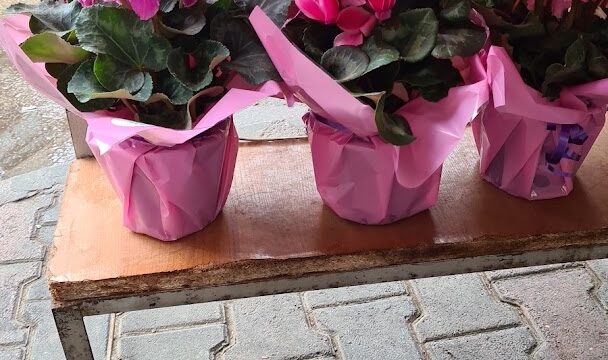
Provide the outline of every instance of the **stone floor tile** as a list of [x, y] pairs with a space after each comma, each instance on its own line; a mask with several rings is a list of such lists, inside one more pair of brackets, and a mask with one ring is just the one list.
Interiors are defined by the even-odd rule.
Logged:
[[309, 305], [313, 308], [335, 305], [344, 304], [351, 302], [356, 302], [367, 301], [376, 299], [405, 294], [405, 287], [400, 282], [391, 282], [385, 283], [329, 289], [306, 292], [305, 298]]
[[608, 309], [608, 259], [601, 259], [603, 260], [590, 261], [587, 263], [592, 270], [596, 273], [600, 280], [599, 286], [596, 290], [596, 295], [607, 311]]
[[524, 360], [528, 359], [536, 344], [536, 341], [527, 327], [517, 327], [475, 334], [467, 335], [449, 339], [434, 341], [424, 344], [432, 360], [478, 360], [482, 359], [501, 360]]
[[227, 334], [225, 325], [221, 324], [215, 324], [199, 327], [186, 329], [167, 331], [150, 334], [135, 336], [127, 336], [120, 338], [118, 346], [118, 352], [114, 355], [114, 359], [121, 360], [166, 360], [170, 359], [181, 360], [209, 360], [214, 352], [225, 343]]
[[0, 360], [19, 360], [23, 359], [24, 355], [24, 353], [22, 349], [18, 348], [4, 348], [0, 347]]
[[0, 207], [0, 243], [0, 262], [7, 261], [13, 262], [18, 261], [29, 261], [40, 260], [44, 257], [45, 251], [44, 247], [40, 244], [32, 240], [35, 218], [37, 211], [51, 204], [53, 197], [51, 194], [46, 194], [13, 203], [8, 203]]
[[366, 360], [370, 359], [397, 360], [407, 359], [411, 360], [421, 358], [414, 339], [410, 333], [407, 325], [416, 314], [416, 307], [409, 297], [399, 296], [363, 303], [317, 309], [313, 313], [320, 329], [333, 335], [337, 340], [339, 350], [342, 354], [344, 359], [353, 360]]
[[260, 297], [235, 301], [229, 305], [232, 309], [229, 323], [233, 341], [219, 359], [228, 360], [261, 359], [268, 360], [291, 359], [319, 357], [332, 357], [333, 351], [329, 338], [309, 328], [303, 307], [298, 294], [288, 294], [286, 295]]
[[189, 305], [174, 307], [136, 311], [125, 313], [120, 316], [120, 334], [135, 333], [139, 333], [147, 331], [157, 331], [166, 328], [188, 325], [193, 325], [224, 321], [222, 304], [218, 302], [209, 303]]
[[491, 297], [479, 274], [467, 274], [461, 275], [422, 279], [413, 281], [420, 297], [423, 316], [414, 322], [414, 327], [422, 341], [426, 341], [463, 335], [468, 333], [482, 330], [519, 324], [520, 320], [516, 311], [509, 305], [502, 303]]
[[26, 282], [39, 276], [40, 266], [38, 263], [19, 263], [15, 264], [10, 264], [0, 265], [0, 344], [23, 343], [26, 341], [27, 333], [27, 329], [21, 325], [14, 321], [15, 313], [21, 288]]
[[[65, 359], [52, 314], [50, 301], [42, 300], [44, 301], [31, 301], [26, 304], [22, 318], [23, 322], [31, 326], [31, 330], [28, 351], [28, 358], [33, 359], [55, 360], [56, 359], [61, 360]], [[93, 353], [96, 360], [101, 360], [105, 359], [109, 329], [109, 315], [102, 315], [98, 316], [85, 318], [85, 322]]]
[[584, 269], [580, 268], [500, 280], [495, 282], [494, 286], [506, 301], [514, 302], [524, 308], [530, 319], [541, 333], [544, 340], [537, 351], [538, 359], [583, 359], [587, 360], [608, 358], [608, 315], [592, 297], [589, 293], [593, 287], [592, 276]]
[[535, 266], [494, 271], [485, 273], [490, 280], [496, 280], [509, 277], [525, 275], [557, 270], [566, 269], [570, 268], [575, 267], [583, 266], [583, 263], [566, 263], [562, 264], [556, 264], [540, 266]]

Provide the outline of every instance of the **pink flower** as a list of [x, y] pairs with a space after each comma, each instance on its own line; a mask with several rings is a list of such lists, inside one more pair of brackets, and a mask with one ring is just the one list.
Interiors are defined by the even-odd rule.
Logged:
[[325, 24], [331, 24], [335, 23], [338, 16], [340, 5], [338, 0], [295, 0], [296, 5], [302, 12], [307, 17], [313, 20], [321, 22]]
[[199, 1], [197, 0], [182, 0], [184, 7], [188, 8], [193, 6]]
[[367, 0], [341, 0], [341, 4], [343, 8], [353, 6], [361, 6], [366, 4]]
[[336, 37], [334, 41], [334, 46], [348, 45], [357, 46], [362, 44], [365, 36], [370, 36], [376, 24], [376, 18], [371, 13], [360, 7], [351, 6], [344, 9], [339, 14], [337, 20], [337, 25], [343, 32]]
[[389, 19], [391, 15], [392, 8], [395, 6], [396, 0], [367, 0], [369, 5], [375, 12], [375, 16], [381, 21]]
[[148, 20], [155, 16], [159, 9], [160, 5], [160, 0], [127, 0], [127, 1], [132, 9], [138, 16], [142, 20]]

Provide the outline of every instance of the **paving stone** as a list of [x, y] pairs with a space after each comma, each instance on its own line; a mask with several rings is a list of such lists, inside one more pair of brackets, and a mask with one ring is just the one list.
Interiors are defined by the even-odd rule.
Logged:
[[26, 282], [39, 276], [39, 269], [40, 265], [37, 263], [20, 263], [12, 264], [0, 265], [0, 344], [25, 343], [27, 336], [27, 329], [15, 322], [14, 317], [21, 288]]
[[600, 279], [601, 283], [599, 287], [596, 290], [596, 295], [607, 311], [608, 309], [608, 259], [601, 259], [603, 260], [589, 261], [588, 264], [591, 268], [597, 275]]
[[53, 202], [51, 206], [43, 212], [39, 219], [38, 224], [43, 225], [53, 225], [57, 223], [59, 215], [60, 205], [59, 197], [56, 197]]
[[398, 282], [384, 283], [359, 286], [344, 287], [332, 289], [328, 289], [306, 292], [305, 297], [309, 305], [313, 308], [356, 302], [367, 301], [376, 299], [404, 294], [405, 290], [404, 286]]
[[322, 308], [313, 312], [319, 328], [334, 335], [337, 339], [338, 347], [342, 353], [344, 359], [354, 360], [358, 359], [365, 360], [371, 359], [396, 360], [406, 359], [411, 360], [421, 358], [414, 339], [408, 329], [407, 324], [416, 315], [416, 307], [409, 297], [400, 296], [364, 303]]
[[496, 280], [509, 277], [519, 276], [538, 273], [559, 270], [583, 266], [583, 263], [577, 262], [579, 263], [569, 263], [527, 267], [510, 269], [487, 272], [485, 273], [490, 280]]
[[[28, 358], [33, 359], [37, 359], [52, 360], [57, 359], [61, 360], [65, 359], [52, 314], [50, 301], [32, 301], [27, 303], [21, 319], [30, 326], [32, 331], [30, 336], [28, 351]], [[94, 357], [97, 360], [105, 359], [110, 318], [109, 314], [90, 317], [85, 318], [85, 324], [90, 341]]]
[[462, 335], [472, 332], [488, 329], [519, 324], [520, 320], [516, 311], [510, 306], [493, 299], [484, 285], [479, 274], [461, 275], [415, 280], [415, 286], [421, 299], [422, 307], [422, 317], [414, 323], [414, 327], [423, 341], [435, 340], [437, 339]]
[[442, 360], [454, 359], [463, 360], [477, 360], [481, 359], [504, 360], [524, 360], [529, 359], [529, 355], [534, 349], [536, 342], [529, 329], [525, 327], [517, 327], [476, 334], [472, 334], [450, 339], [441, 340], [430, 342], [425, 344], [431, 359]]
[[494, 283], [495, 287], [505, 300], [518, 304], [525, 309], [524, 313], [528, 315], [542, 335], [545, 340], [539, 347], [536, 353], [539, 359], [608, 359], [608, 315], [588, 293], [593, 287], [592, 276], [584, 269], [572, 269], [557, 272], [545, 273], [516, 278], [499, 280]]
[[45, 249], [42, 245], [32, 240], [32, 232], [34, 228], [35, 217], [38, 210], [50, 205], [52, 200], [52, 195], [46, 194], [13, 203], [8, 203], [0, 207], [0, 242], [0, 262], [5, 261], [9, 261], [13, 262], [21, 260], [41, 260], [44, 256]]
[[166, 328], [187, 325], [203, 324], [224, 321], [222, 304], [218, 302], [208, 303], [146, 310], [130, 312], [120, 315], [120, 330], [121, 334], [132, 333], [136, 333], [148, 331], [157, 331]]
[[43, 300], [50, 299], [50, 294], [47, 279], [45, 273], [45, 270], [41, 271], [43, 275], [38, 279], [27, 285], [27, 291], [26, 300]]
[[55, 224], [49, 224], [45, 225], [41, 225], [37, 230], [36, 235], [36, 240], [41, 243], [47, 245], [52, 245], [54, 239], [55, 229]]
[[302, 121], [302, 116], [308, 111], [308, 107], [302, 104], [297, 103], [291, 108], [287, 107], [284, 101], [279, 99], [269, 98], [262, 101], [258, 104], [241, 111], [234, 116], [234, 120], [239, 136], [246, 139], [272, 139], [283, 138], [306, 137], [306, 132], [305, 127]]
[[232, 318], [231, 331], [235, 338], [233, 343], [225, 351], [221, 359], [229, 360], [260, 359], [270, 360], [281, 359], [292, 359], [320, 357], [331, 357], [333, 353], [329, 338], [309, 328], [301, 302], [298, 294], [283, 295], [239, 300], [232, 303]]
[[19, 360], [23, 359], [23, 354], [24, 356], [23, 350], [18, 348], [0, 348], [0, 360]]
[[144, 335], [122, 337], [119, 342], [118, 353], [114, 359], [127, 360], [153, 360], [157, 359], [162, 360], [170, 359], [199, 360], [206, 360], [210, 359], [215, 350], [224, 345], [227, 337], [226, 325], [216, 324], [196, 328], [177, 330]]
[[64, 184], [67, 173], [67, 165], [56, 165], [31, 172], [11, 178], [11, 189], [16, 192], [23, 192], [36, 191], [45, 189], [49, 189], [56, 185]]

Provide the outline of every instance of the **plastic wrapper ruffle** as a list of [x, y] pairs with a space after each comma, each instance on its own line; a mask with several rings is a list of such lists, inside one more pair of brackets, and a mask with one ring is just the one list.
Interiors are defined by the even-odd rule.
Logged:
[[385, 224], [411, 216], [434, 205], [437, 199], [442, 164], [463, 136], [467, 125], [487, 102], [489, 92], [482, 62], [477, 56], [457, 64], [468, 85], [452, 88], [448, 96], [439, 102], [432, 103], [416, 97], [397, 112], [407, 119], [416, 138], [412, 144], [400, 147], [385, 143], [378, 135], [374, 119], [374, 110], [359, 101], [295, 47], [260, 9], [256, 8], [249, 17], [253, 26], [288, 88], [296, 98], [309, 106], [313, 114], [305, 117], [308, 128], [317, 188], [325, 204], [343, 218], [365, 224]]
[[124, 112], [110, 112], [82, 113], [75, 109], [56, 87], [56, 80], [47, 73], [43, 64], [34, 63], [19, 49], [19, 44], [31, 35], [28, 26], [29, 17], [17, 15], [0, 19], [0, 43], [8, 58], [26, 81], [41, 93], [73, 113], [85, 119], [88, 125], [86, 140], [123, 205], [123, 223], [130, 229], [165, 241], [177, 239], [200, 230], [215, 219], [225, 204], [230, 188], [238, 147], [238, 140], [231, 120], [234, 113], [280, 91], [278, 84], [268, 83], [258, 91], [232, 89], [194, 122], [195, 126], [189, 130], [176, 130], [135, 122], [120, 115]]
[[586, 157], [604, 125], [608, 99], [608, 79], [562, 89], [559, 99], [551, 101], [543, 97], [541, 93], [525, 84], [511, 59], [504, 48], [490, 47], [487, 58], [487, 75], [491, 90], [491, 98], [489, 104], [473, 123], [474, 136], [480, 156], [480, 173], [485, 180], [512, 195], [530, 200], [550, 199], [568, 195], [573, 189], [573, 178]]

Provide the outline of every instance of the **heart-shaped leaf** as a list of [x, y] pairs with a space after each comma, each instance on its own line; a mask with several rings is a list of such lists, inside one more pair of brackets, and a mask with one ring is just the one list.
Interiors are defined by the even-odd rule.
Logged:
[[101, 85], [106, 89], [110, 91], [124, 89], [133, 94], [138, 92], [143, 87], [145, 79], [145, 73], [139, 70], [135, 70], [123, 63], [116, 60], [111, 56], [100, 54], [95, 59], [93, 68], [95, 76]]
[[77, 46], [72, 45], [54, 33], [48, 32], [38, 34], [34, 35], [27, 39], [20, 47], [24, 52], [33, 62], [56, 63], [72, 64], [79, 63], [90, 55], [90, 53]]
[[235, 5], [244, 12], [244, 15], [248, 16], [256, 6], [259, 6], [264, 12], [278, 27], [282, 27], [287, 20], [288, 12], [291, 1], [279, 0], [234, 0]]
[[[181, 82], [184, 86], [193, 91], [199, 91], [211, 84], [213, 78], [213, 74], [212, 70], [220, 63], [230, 56], [230, 52], [222, 43], [211, 40], [204, 40], [193, 53], [185, 53], [179, 48], [172, 51], [169, 56], [168, 61], [168, 69], [175, 78]], [[194, 63], [189, 63], [188, 56]]]
[[116, 99], [97, 99], [91, 100], [85, 103], [78, 101], [74, 94], [68, 92], [68, 84], [81, 64], [75, 64], [73, 65], [69, 65], [57, 78], [57, 88], [68, 101], [78, 110], [84, 112], [91, 112], [101, 110], [109, 109], [116, 103]]
[[449, 28], [438, 34], [436, 44], [432, 51], [432, 55], [437, 58], [444, 59], [450, 59], [456, 56], [466, 57], [475, 55], [481, 50], [486, 40], [486, 34], [483, 29], [471, 28]]
[[156, 86], [158, 90], [162, 93], [166, 95], [170, 102], [175, 105], [185, 105], [192, 97], [194, 93], [193, 91], [184, 86], [174, 77], [167, 71], [159, 73], [158, 80]]
[[150, 75], [146, 73], [143, 86], [136, 94], [131, 94], [127, 89], [121, 89], [109, 91], [100, 84], [94, 73], [94, 60], [87, 60], [80, 65], [66, 87], [68, 92], [74, 94], [76, 98], [79, 102], [84, 103], [94, 99], [128, 99], [142, 102], [147, 100], [151, 96], [153, 85], [152, 80]]
[[376, 107], [375, 114], [375, 120], [379, 135], [382, 139], [391, 144], [398, 146], [406, 145], [411, 143], [415, 140], [410, 127], [406, 119], [399, 115], [395, 114], [388, 114], [384, 112], [387, 95], [386, 94], [380, 98]]
[[376, 69], [396, 61], [399, 61], [400, 57], [399, 51], [376, 37], [372, 36], [366, 40], [361, 48], [367, 55], [369, 59], [368, 68], [367, 66], [366, 72], [370, 72]]
[[242, 19], [231, 18], [226, 14], [221, 14], [214, 17], [211, 24], [211, 31], [210, 35], [211, 39], [218, 41], [225, 45], [230, 50], [230, 61], [221, 64], [221, 68], [227, 72], [234, 71], [243, 77], [249, 83], [255, 85], [261, 84], [269, 80], [279, 80], [281, 79], [272, 62], [251, 26]]
[[588, 48], [587, 65], [590, 73], [597, 78], [600, 79], [608, 78], [608, 59], [599, 49], [599, 48], [592, 43], [588, 43]]
[[580, 38], [579, 38], [569, 46], [566, 51], [565, 57], [565, 61], [566, 67], [569, 67], [577, 65], [581, 65], [585, 63], [586, 57], [586, 51], [585, 42]]
[[399, 75], [400, 79], [404, 81], [409, 85], [413, 87], [427, 87], [441, 84], [445, 84], [450, 87], [462, 82], [462, 78], [459, 72], [453, 66], [450, 60], [438, 59], [430, 57], [418, 63], [403, 66]]
[[77, 34], [81, 47], [89, 51], [99, 54], [106, 54], [136, 69], [143, 70], [159, 71], [166, 68], [168, 54], [171, 50], [171, 45], [166, 39], [154, 33], [154, 29], [151, 21], [141, 21], [131, 10], [96, 5], [82, 10], [75, 24]]
[[452, 23], [467, 22], [471, 10], [471, 6], [469, 0], [443, 0], [443, 8], [440, 13], [440, 17], [445, 20]]
[[17, 13], [31, 15], [35, 20], [30, 20], [30, 26], [33, 33], [40, 33], [44, 31], [48, 31], [60, 33], [66, 32], [74, 29], [76, 19], [80, 12], [82, 7], [78, 1], [74, 1], [66, 3], [48, 0], [44, 0], [34, 5], [24, 4], [21, 3], [12, 5], [6, 10], [5, 14], [15, 14]]
[[364, 51], [354, 46], [339, 46], [330, 49], [323, 54], [320, 64], [323, 68], [339, 82], [346, 82], [357, 78], [365, 74], [369, 65], [370, 59]]
[[206, 24], [206, 18], [203, 9], [200, 4], [189, 8], [179, 8], [174, 10], [169, 13], [163, 15], [161, 23], [166, 31], [173, 34], [192, 35], [196, 35], [203, 29]]
[[401, 42], [400, 51], [403, 60], [410, 62], [416, 62], [421, 60], [428, 55], [432, 51], [436, 41], [439, 25], [438, 21], [433, 10], [429, 8], [422, 8], [409, 10], [400, 14], [401, 23], [405, 26], [406, 34], [405, 41]]

